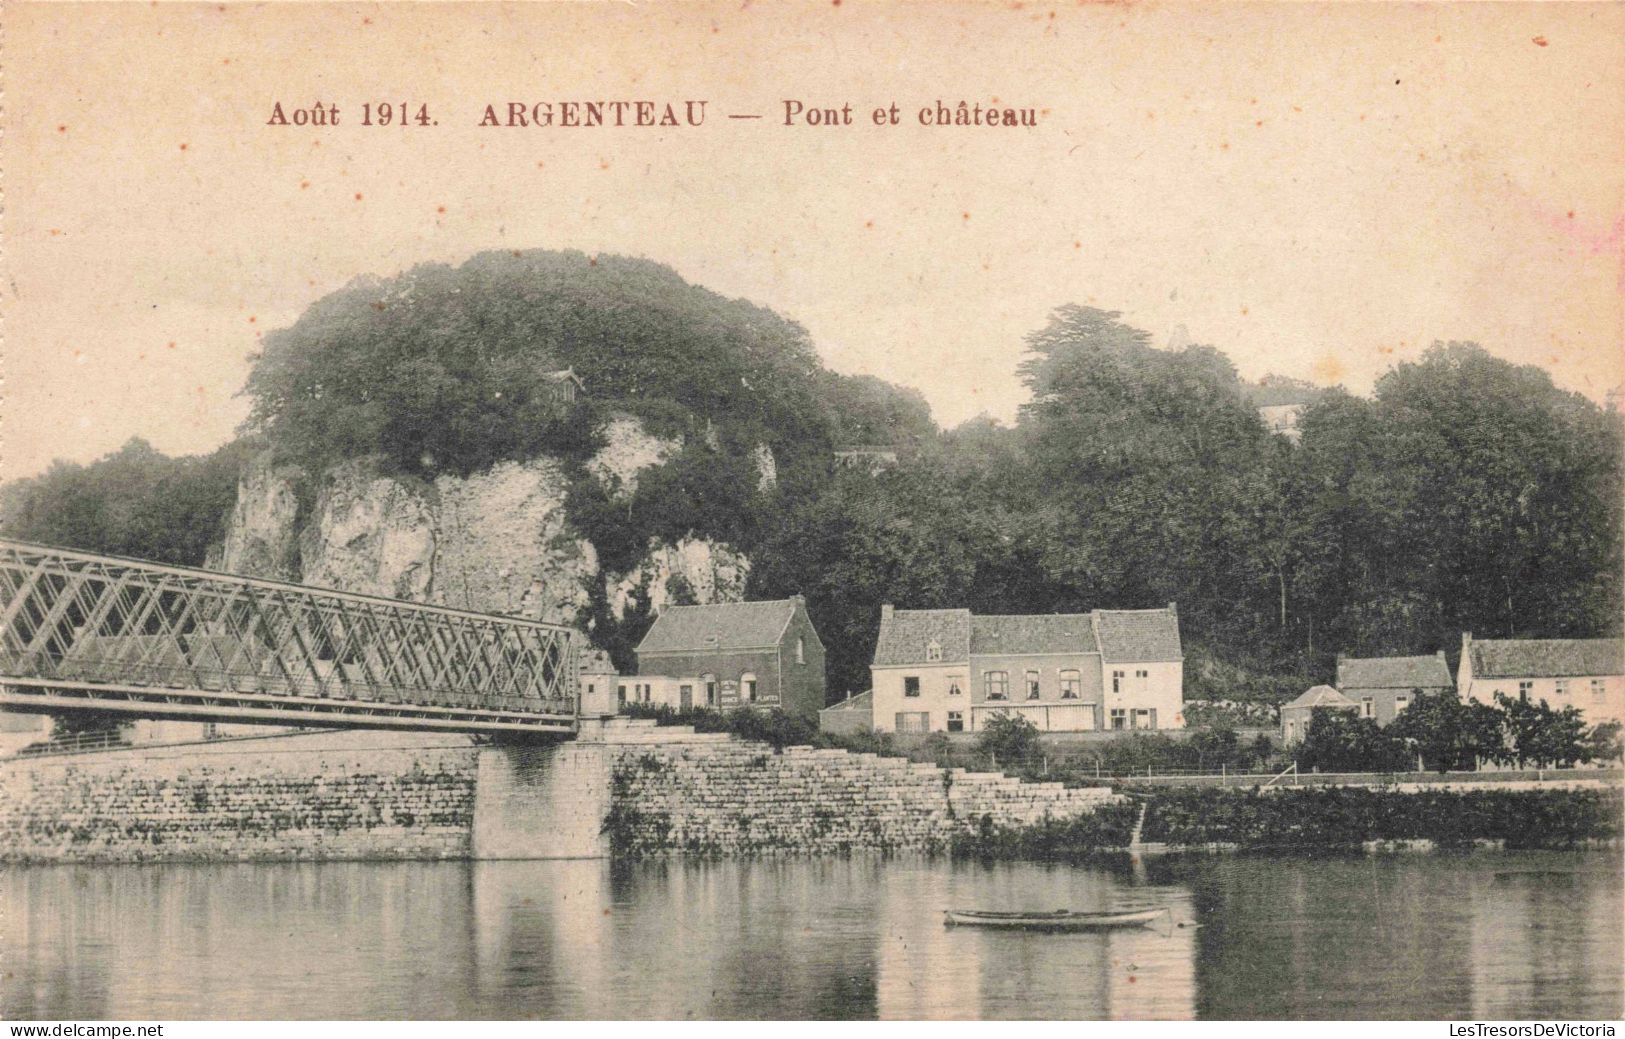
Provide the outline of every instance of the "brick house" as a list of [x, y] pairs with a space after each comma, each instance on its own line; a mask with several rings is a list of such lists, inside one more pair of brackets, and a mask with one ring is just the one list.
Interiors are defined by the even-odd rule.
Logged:
[[882, 607], [880, 629], [871, 669], [873, 726], [876, 731], [979, 731], [991, 716], [1002, 713], [1026, 717], [1042, 731], [1075, 731], [1183, 728], [1183, 659], [1176, 608], [1128, 611], [1098, 610], [1085, 614], [975, 616], [968, 610], [897, 610], [889, 604]]
[[1430, 694], [1454, 690], [1454, 683], [1443, 651], [1430, 656], [1359, 658], [1337, 657], [1335, 688], [1358, 708], [1361, 717], [1371, 718], [1384, 727], [1409, 705], [1418, 691]]
[[800, 595], [784, 600], [669, 607], [660, 614], [637, 648], [637, 675], [621, 679], [631, 684], [642, 702], [670, 702], [673, 707], [706, 706], [726, 711], [740, 706], [775, 707], [814, 720], [825, 704], [825, 652]]
[[1526, 694], [1533, 701], [1543, 700], [1557, 710], [1571, 705], [1579, 708], [1590, 725], [1606, 721], [1625, 722], [1625, 639], [1475, 640], [1471, 633], [1463, 633], [1456, 687], [1464, 700], [1494, 705], [1497, 692], [1513, 698]]

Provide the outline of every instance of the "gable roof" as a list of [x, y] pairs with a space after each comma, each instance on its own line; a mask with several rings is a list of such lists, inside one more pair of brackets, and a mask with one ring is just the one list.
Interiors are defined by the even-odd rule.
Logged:
[[771, 648], [778, 646], [800, 602], [795, 599], [669, 607], [661, 612], [637, 648], [637, 653], [697, 652]]
[[1295, 699], [1284, 706], [1288, 708], [1305, 708], [1324, 707], [1351, 708], [1356, 706], [1353, 701], [1344, 696], [1332, 687], [1323, 684], [1312, 687]]
[[1551, 677], [1625, 675], [1625, 639], [1611, 639], [1487, 640], [1471, 640], [1467, 651], [1471, 654], [1471, 669], [1474, 677]]
[[1446, 662], [1441, 655], [1367, 658], [1346, 658], [1338, 661], [1336, 686], [1340, 689], [1382, 689], [1451, 688], [1454, 683]]
[[970, 653], [978, 655], [1052, 654], [1098, 652], [1098, 646], [1090, 614], [1052, 614], [1048, 615], [976, 615], [971, 617], [970, 638]]
[[[1119, 611], [1098, 610], [1085, 614], [1017, 615], [972, 615], [968, 609], [915, 610], [884, 610], [872, 665], [885, 666], [967, 662], [970, 655], [1009, 655], [1101, 652], [1107, 662], [1176, 662], [1183, 659], [1176, 611], [1171, 607], [1163, 609]], [[941, 647], [941, 661], [928, 660], [928, 646], [934, 641]]]
[[1105, 662], [1174, 662], [1183, 660], [1177, 613], [1172, 606], [1167, 608], [1144, 610], [1094, 610], [1097, 638]]
[[873, 691], [869, 690], [852, 696], [836, 704], [821, 709], [820, 713], [844, 711], [873, 711]]
[[930, 663], [963, 663], [968, 661], [970, 641], [971, 616], [969, 609], [938, 609], [934, 610], [897, 610], [883, 613], [873, 661], [874, 666], [902, 665], [926, 663], [928, 646], [934, 641], [941, 647], [941, 660]]

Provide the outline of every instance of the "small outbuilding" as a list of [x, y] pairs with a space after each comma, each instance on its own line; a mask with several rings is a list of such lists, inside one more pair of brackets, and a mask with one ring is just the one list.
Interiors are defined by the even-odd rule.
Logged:
[[873, 690], [857, 694], [819, 711], [819, 728], [821, 732], [845, 735], [873, 730]]
[[1288, 746], [1301, 742], [1306, 737], [1313, 710], [1318, 707], [1358, 712], [1359, 706], [1331, 686], [1318, 685], [1311, 688], [1294, 700], [1282, 706], [1280, 710], [1283, 743]]

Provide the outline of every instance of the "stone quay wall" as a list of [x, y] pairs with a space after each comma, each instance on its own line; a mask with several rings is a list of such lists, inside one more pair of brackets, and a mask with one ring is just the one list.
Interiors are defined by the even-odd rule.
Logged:
[[373, 732], [294, 735], [0, 761], [0, 862], [95, 862], [386, 859], [456, 859], [470, 856], [478, 750], [468, 738]]
[[711, 854], [837, 853], [856, 849], [941, 850], [958, 834], [974, 833], [988, 825], [1005, 827], [1076, 816], [1120, 799], [1108, 787], [1067, 789], [1061, 783], [1028, 783], [1001, 775], [915, 763], [899, 758], [793, 746], [777, 753], [770, 747], [720, 734], [698, 734], [680, 727], [636, 729], [637, 723], [622, 722], [605, 734], [610, 770], [611, 812], [604, 829], [616, 854], [641, 856], [676, 853]]
[[467, 736], [386, 732], [315, 732], [84, 754], [0, 760], [0, 863], [549, 858], [598, 857], [603, 855], [833, 853], [856, 849], [940, 849], [959, 833], [1086, 813], [1115, 798], [1108, 788], [1072, 789], [870, 755], [792, 746], [779, 754], [767, 745], [646, 722], [616, 720], [585, 725], [579, 740], [555, 745], [483, 746]]

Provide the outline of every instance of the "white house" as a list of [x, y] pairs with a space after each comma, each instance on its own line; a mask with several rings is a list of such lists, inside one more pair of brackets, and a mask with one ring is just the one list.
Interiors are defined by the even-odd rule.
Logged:
[[871, 670], [873, 725], [876, 731], [979, 731], [995, 713], [1026, 717], [1042, 731], [1073, 731], [1183, 728], [1183, 659], [1176, 608], [1141, 610], [1098, 610], [1085, 614], [975, 616], [965, 609], [896, 610], [890, 604], [882, 606], [880, 630]]
[[1625, 639], [1611, 639], [1475, 640], [1471, 633], [1464, 633], [1456, 684], [1462, 699], [1494, 705], [1498, 692], [1514, 699], [1523, 695], [1557, 709], [1572, 705], [1580, 709], [1589, 724], [1607, 721], [1625, 722]]

